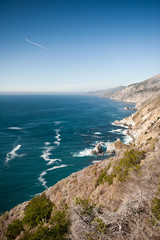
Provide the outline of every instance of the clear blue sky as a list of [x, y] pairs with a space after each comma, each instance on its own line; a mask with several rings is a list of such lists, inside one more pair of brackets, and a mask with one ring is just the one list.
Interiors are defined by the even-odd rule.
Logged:
[[134, 82], [138, 82], [157, 74], [160, 72], [160, 0], [154, 0], [76, 0], [72, 1], [68, 0], [13, 0], [0, 0], [0, 91], [79, 91], [98, 90], [121, 85], [127, 85]]

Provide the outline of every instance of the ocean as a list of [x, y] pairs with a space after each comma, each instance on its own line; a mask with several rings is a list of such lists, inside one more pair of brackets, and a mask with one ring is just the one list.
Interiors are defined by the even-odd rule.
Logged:
[[129, 142], [130, 138], [126, 134], [127, 130], [123, 127], [112, 125], [115, 120], [119, 120], [130, 115], [134, 111], [122, 109], [126, 106], [130, 107], [134, 105], [114, 101], [106, 98], [102, 98], [95, 96], [80, 95], [26, 94], [24, 95], [20, 94], [10, 95], [0, 95], [0, 212], [2, 213], [20, 203], [29, 200], [35, 195], [40, 193], [72, 173], [80, 170], [96, 162], [104, 159], [110, 157], [106, 152], [104, 156], [91, 155], [91, 151], [98, 142], [101, 142], [105, 151], [108, 142], [116, 141], [119, 137], [125, 143]]

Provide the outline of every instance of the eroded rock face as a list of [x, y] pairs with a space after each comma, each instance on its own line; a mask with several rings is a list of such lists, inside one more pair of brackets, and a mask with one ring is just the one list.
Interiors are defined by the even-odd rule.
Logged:
[[103, 151], [101, 144], [99, 144], [101, 143], [97, 144], [93, 150], [90, 152], [93, 154], [99, 155], [100, 153], [100, 155], [104, 154]]
[[107, 146], [106, 152], [111, 154], [115, 154], [115, 143], [108, 143]]
[[138, 112], [134, 113], [130, 116], [123, 119], [119, 121], [115, 121], [116, 126], [117, 125], [121, 125], [128, 126], [130, 135], [132, 135], [136, 145], [138, 146], [140, 144], [145, 144], [150, 140], [158, 137], [160, 132], [160, 96], [155, 99], [148, 103], [148, 102], [144, 104], [142, 108], [140, 108]]
[[108, 143], [107, 146], [106, 152], [112, 154], [118, 153], [122, 150], [126, 149], [127, 147], [127, 145], [122, 142], [121, 141], [119, 138], [114, 142], [112, 143]]

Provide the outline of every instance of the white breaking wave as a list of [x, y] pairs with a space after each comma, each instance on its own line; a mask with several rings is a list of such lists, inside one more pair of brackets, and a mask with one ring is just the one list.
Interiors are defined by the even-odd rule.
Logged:
[[101, 160], [96, 160], [92, 161], [93, 164], [99, 162], [101, 162]]
[[18, 127], [8, 127], [8, 129], [15, 130], [22, 130], [22, 128]]
[[58, 141], [54, 141], [54, 142], [58, 147], [60, 144], [60, 142]]
[[57, 161], [61, 161], [60, 162], [63, 160], [59, 159], [50, 159], [48, 163], [46, 164], [49, 165], [50, 165]]
[[61, 139], [60, 136], [60, 132], [59, 134], [60, 130], [61, 129], [57, 129], [55, 130], [56, 134], [56, 137], [55, 135], [56, 141], [54, 142], [58, 147], [60, 144]]
[[47, 184], [47, 182], [44, 178], [44, 177], [47, 173], [49, 171], [60, 168], [67, 167], [67, 165], [63, 164], [59, 166], [55, 166], [46, 170], [41, 173], [38, 179], [45, 188], [48, 189]]
[[67, 165], [63, 164], [59, 166], [55, 166], [51, 168], [47, 169], [47, 171], [49, 171], [60, 168], [67, 167]]
[[111, 124], [111, 125], [116, 126], [123, 127], [124, 128], [128, 128], [128, 126], [121, 124], [115, 124], [114, 122], [112, 123]]
[[48, 188], [46, 184], [47, 184], [47, 183], [43, 177], [43, 176], [47, 174], [47, 171], [43, 171], [40, 175], [38, 179], [47, 190]]
[[[49, 162], [46, 164], [49, 165], [58, 160], [56, 159], [50, 159], [51, 151], [55, 148], [52, 146], [47, 146], [49, 145], [47, 141], [47, 145], [45, 142], [46, 147], [45, 145], [44, 149], [46, 149], [42, 151], [42, 155], [39, 157], [42, 157], [45, 161]], [[59, 160], [60, 162], [60, 159]]]
[[101, 135], [101, 132], [94, 132], [94, 134], [99, 135]]
[[62, 123], [62, 121], [56, 121], [54, 122], [56, 126], [57, 125], [58, 125]]
[[111, 133], [116, 133], [114, 132], [119, 133], [120, 132], [121, 134], [122, 130], [123, 129], [116, 129], [115, 130], [107, 131]]
[[21, 145], [18, 145], [11, 150], [13, 151], [8, 152], [6, 156], [6, 162], [5, 160], [6, 163], [11, 160], [18, 156], [22, 156], [23, 155], [19, 155], [16, 153], [21, 147]]
[[74, 157], [79, 157], [90, 156], [94, 155], [90, 152], [94, 149], [85, 149], [83, 150], [78, 153], [74, 153], [73, 156]]
[[[133, 141], [132, 137], [129, 135], [128, 134], [128, 130], [126, 130], [129, 128], [127, 127], [126, 126], [127, 129], [124, 130], [125, 129], [119, 129], [108, 131], [111, 133], [113, 133], [122, 134], [126, 136], [123, 138], [123, 142], [126, 144], [128, 144]], [[123, 124], [122, 127], [124, 127]], [[118, 126], [120, 126], [119, 124]]]
[[131, 136], [130, 135], [126, 135], [124, 138], [124, 141], [122, 141], [126, 144], [128, 144], [132, 142], [133, 140]]

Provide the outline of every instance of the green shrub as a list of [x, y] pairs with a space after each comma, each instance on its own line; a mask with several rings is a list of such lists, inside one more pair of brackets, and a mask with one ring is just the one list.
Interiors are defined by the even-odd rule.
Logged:
[[27, 231], [25, 231], [24, 234], [20, 239], [21, 240], [33, 240], [33, 234]]
[[16, 238], [20, 233], [23, 229], [23, 225], [21, 221], [17, 219], [15, 220], [10, 224], [9, 225], [6, 232], [6, 236], [8, 240], [11, 240]]
[[144, 157], [145, 156], [143, 151], [138, 151], [131, 149], [133, 150], [127, 150], [124, 154], [123, 158], [118, 162], [117, 166], [115, 166], [114, 171], [116, 174], [119, 181], [124, 181], [128, 175], [130, 170], [138, 170], [140, 166], [141, 165], [139, 165], [141, 161]]
[[104, 184], [105, 182], [109, 182], [108, 183], [110, 186], [113, 182], [114, 177], [116, 176], [115, 173], [108, 175], [107, 173], [107, 169], [105, 169], [107, 168], [103, 169], [102, 168], [101, 173], [97, 180], [97, 185]]
[[58, 234], [61, 236], [64, 236], [67, 232], [68, 234], [70, 223], [69, 217], [67, 216], [67, 212], [64, 210], [60, 211], [57, 211], [55, 212], [53, 217], [51, 218], [50, 222], [53, 226], [53, 227], [57, 233]]
[[97, 223], [97, 231], [100, 233], [105, 233], [106, 231], [106, 226], [104, 222], [99, 218], [96, 219]]
[[152, 201], [151, 205], [151, 209], [152, 213], [157, 220], [160, 220], [160, 199], [155, 197]]
[[66, 239], [66, 235], [69, 231], [69, 228], [70, 222], [67, 216], [66, 211], [62, 210], [63, 211], [56, 211], [54, 215], [50, 220], [50, 227], [47, 226], [43, 227], [42, 226], [38, 227], [37, 231], [36, 232], [33, 236], [33, 240], [64, 240]]
[[108, 169], [104, 168], [106, 169], [101, 170], [101, 173], [97, 180], [97, 185], [104, 184], [106, 181], [109, 185], [113, 184], [113, 181], [116, 176], [118, 180], [118, 181], [123, 182], [126, 178], [131, 170], [138, 170], [140, 167], [140, 163], [142, 159], [144, 159], [145, 154], [144, 153], [143, 151], [138, 151], [131, 149], [133, 150], [127, 150], [124, 154], [123, 158], [118, 161], [117, 165], [114, 166], [113, 171], [110, 175], [106, 173]]
[[43, 221], [45, 221], [49, 219], [52, 211], [53, 205], [53, 203], [48, 199], [44, 193], [42, 195], [35, 197], [30, 201], [25, 212], [25, 216], [23, 220], [24, 223], [27, 224], [32, 227], [36, 226]]
[[81, 206], [82, 209], [81, 212], [82, 215], [91, 215], [93, 212], [93, 208], [94, 210], [95, 205], [91, 205], [90, 203], [90, 199], [88, 198], [82, 199], [77, 197], [75, 200], [75, 204]]

